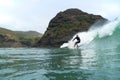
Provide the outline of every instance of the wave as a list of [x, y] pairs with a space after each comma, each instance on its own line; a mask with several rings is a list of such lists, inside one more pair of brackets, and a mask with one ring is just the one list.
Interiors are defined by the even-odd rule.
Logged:
[[[120, 19], [119, 19], [112, 21], [108, 22], [102, 26], [98, 27], [97, 25], [95, 26], [91, 26], [91, 27], [88, 31], [84, 32], [80, 32], [74, 35], [71, 40], [70, 40], [66, 43], [65, 43], [59, 47], [62, 48], [66, 47], [71, 48], [75, 48], [73, 46], [75, 42], [75, 41], [72, 40], [76, 37], [74, 36], [78, 35], [80, 37], [81, 41], [78, 45], [79, 46], [86, 45], [90, 43], [97, 38], [100, 39], [107, 37], [114, 36], [112, 35], [116, 32], [119, 32], [120, 30]], [[118, 35], [120, 34], [115, 34]]]

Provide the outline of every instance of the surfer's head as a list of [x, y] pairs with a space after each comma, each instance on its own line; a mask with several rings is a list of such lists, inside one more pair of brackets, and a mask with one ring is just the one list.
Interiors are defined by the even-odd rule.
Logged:
[[78, 37], [78, 35], [75, 36]]

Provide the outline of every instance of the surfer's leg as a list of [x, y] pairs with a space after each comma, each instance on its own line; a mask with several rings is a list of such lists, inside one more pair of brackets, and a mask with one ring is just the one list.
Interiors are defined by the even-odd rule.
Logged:
[[78, 42], [79, 44], [78, 40], [74, 45], [74, 49], [76, 47], [78, 47]]
[[78, 44], [81, 42], [77, 41], [74, 46], [74, 47], [78, 48]]
[[76, 47], [77, 43], [78, 42], [75, 42], [74, 47]]

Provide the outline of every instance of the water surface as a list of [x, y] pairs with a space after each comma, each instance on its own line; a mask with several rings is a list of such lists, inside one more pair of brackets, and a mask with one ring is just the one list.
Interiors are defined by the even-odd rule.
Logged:
[[1, 48], [0, 51], [0, 80], [120, 80], [120, 50], [119, 48], [111, 49], [99, 49], [95, 50], [88, 48], [90, 49], [69, 50], [71, 49], [51, 49], [33, 48]]

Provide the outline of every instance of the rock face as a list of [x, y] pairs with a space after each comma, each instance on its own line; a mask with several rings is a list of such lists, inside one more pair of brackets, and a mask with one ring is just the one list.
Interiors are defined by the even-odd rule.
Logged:
[[63, 12], [58, 13], [50, 22], [48, 27], [44, 35], [43, 36], [36, 44], [37, 47], [58, 47], [72, 38], [72, 36], [79, 32], [86, 31], [88, 30], [91, 25], [100, 20], [106, 21], [106, 19], [105, 19], [99, 15], [97, 15], [89, 14], [80, 10], [76, 9], [69, 9]]

